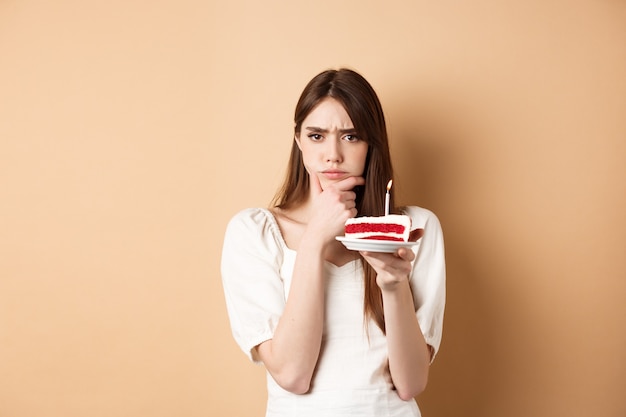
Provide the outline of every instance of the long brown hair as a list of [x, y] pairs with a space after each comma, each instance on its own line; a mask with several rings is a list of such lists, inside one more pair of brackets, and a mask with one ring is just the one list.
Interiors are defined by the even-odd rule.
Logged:
[[[302, 122], [313, 109], [326, 97], [332, 97], [341, 103], [346, 110], [353, 124], [358, 136], [368, 144], [368, 151], [363, 176], [366, 184], [355, 189], [357, 194], [356, 205], [358, 216], [384, 216], [384, 202], [387, 183], [393, 176], [386, 125], [382, 107], [377, 95], [367, 80], [351, 69], [342, 68], [337, 70], [327, 70], [314, 77], [305, 87], [296, 105], [294, 119], [294, 135], [299, 138]], [[309, 178], [303, 163], [300, 150], [294, 140], [292, 147], [286, 175], [284, 182], [272, 201], [273, 205], [282, 209], [294, 207], [301, 203], [308, 197], [309, 185]], [[381, 290], [376, 283], [376, 272], [367, 262], [363, 261], [365, 294], [364, 299], [364, 317], [373, 319], [380, 328], [385, 333], [384, 319]], [[389, 207], [395, 207], [392, 194]]]

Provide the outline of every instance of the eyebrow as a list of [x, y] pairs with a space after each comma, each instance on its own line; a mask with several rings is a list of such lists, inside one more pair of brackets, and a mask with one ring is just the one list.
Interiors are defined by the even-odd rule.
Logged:
[[[305, 126], [305, 129], [309, 131], [315, 132], [328, 133], [329, 131], [328, 129], [324, 129], [319, 127], [311, 126]], [[354, 128], [351, 128], [347, 129], [337, 129], [340, 134], [352, 133], [356, 133], [356, 129]]]

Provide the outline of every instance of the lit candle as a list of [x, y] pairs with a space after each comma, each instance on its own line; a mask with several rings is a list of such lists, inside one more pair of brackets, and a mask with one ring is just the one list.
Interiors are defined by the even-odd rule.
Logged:
[[385, 208], [385, 215], [389, 215], [390, 194], [390, 190], [392, 185], [392, 180], [389, 180], [386, 189]]

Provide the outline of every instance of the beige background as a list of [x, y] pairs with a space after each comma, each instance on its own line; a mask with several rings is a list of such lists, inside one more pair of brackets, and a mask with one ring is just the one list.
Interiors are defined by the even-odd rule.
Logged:
[[264, 370], [247, 362], [230, 337], [219, 274], [221, 240], [227, 220], [241, 208], [267, 205], [282, 177], [292, 134], [292, 111], [300, 91], [311, 77], [327, 67], [350, 66], [365, 75], [377, 89], [387, 113], [397, 174], [394, 189], [400, 201], [427, 207], [439, 214], [446, 236], [449, 292], [442, 350], [432, 369], [429, 387], [419, 399], [425, 417], [626, 416], [626, 243], [626, 3], [617, 0], [443, 1], [369, 1], [319, 0], [314, 2], [200, 1], [69, 1], [0, 0], [0, 417], [209, 416], [261, 416], [265, 399]]

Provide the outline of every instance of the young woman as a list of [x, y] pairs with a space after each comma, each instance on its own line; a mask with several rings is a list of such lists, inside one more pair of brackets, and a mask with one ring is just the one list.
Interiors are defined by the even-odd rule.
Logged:
[[269, 208], [254, 208], [241, 211], [229, 222], [224, 241], [222, 259], [222, 279], [234, 338], [250, 359], [266, 366], [268, 392], [267, 417], [412, 416], [420, 416], [414, 397], [425, 389], [430, 365], [440, 345], [445, 298], [445, 269], [442, 231], [436, 215], [415, 205], [400, 210], [412, 218], [413, 227], [425, 230], [415, 249], [399, 248], [396, 253], [358, 252], [347, 250], [335, 237], [343, 235], [345, 219], [357, 216], [380, 216], [384, 214], [386, 184], [393, 175], [385, 121], [379, 99], [370, 84], [360, 74], [348, 69], [324, 71], [312, 79], [303, 91], [295, 109], [295, 134], [285, 182]]

